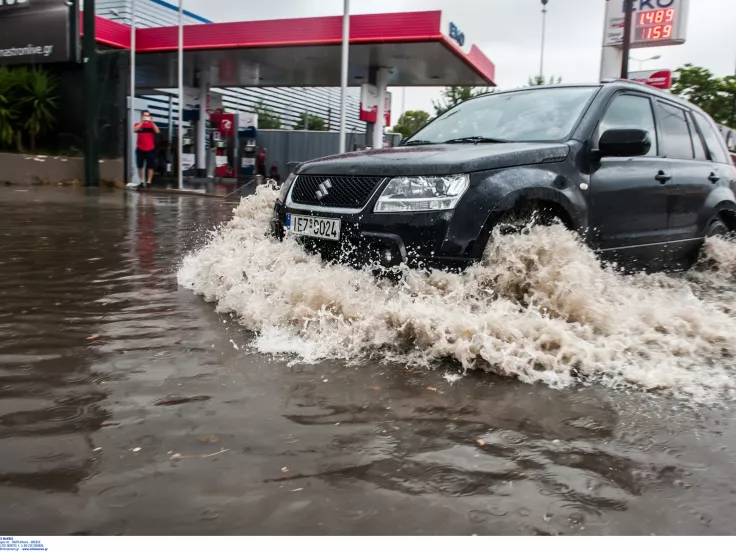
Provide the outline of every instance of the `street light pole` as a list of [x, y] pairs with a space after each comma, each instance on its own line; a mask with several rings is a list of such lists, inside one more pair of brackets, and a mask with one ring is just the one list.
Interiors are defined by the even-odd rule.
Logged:
[[636, 61], [639, 65], [639, 70], [643, 70], [643, 63], [650, 61], [658, 60], [662, 57], [660, 55], [656, 55], [642, 60], [641, 59], [630, 57], [631, 60]]
[[[178, 92], [179, 96], [178, 107], [178, 129], [177, 152], [177, 188], [183, 189], [183, 170], [182, 166], [183, 146], [183, 111], [184, 107], [183, 60], [183, 0], [179, 0], [178, 21]], [[203, 102], [200, 99], [200, 109], [204, 108]]]
[[541, 0], [542, 6], [542, 25], [541, 46], [540, 69], [539, 75], [542, 82], [540, 83], [543, 84], [544, 82], [544, 62], [546, 30], [546, 20], [547, 8], [548, 0]]
[[633, 0], [624, 0], [624, 9], [625, 13], [623, 43], [623, 51], [621, 71], [621, 79], [628, 79], [629, 73], [629, 60], [631, 45], [631, 32], [632, 22]]
[[350, 23], [349, 18], [350, 4], [349, 0], [344, 0], [343, 26], [342, 35], [341, 83], [341, 101], [339, 127], [339, 153], [345, 153], [346, 149], [346, 110], [349, 57], [349, 43]]
[[95, 0], [84, 0], [83, 29], [83, 94], [85, 105], [85, 130], [84, 153], [85, 186], [99, 186], [99, 159], [97, 133], [98, 109], [99, 102], [98, 97], [98, 76], [96, 40]]
[[[135, 106], [136, 84], [135, 66], [136, 56], [136, 0], [131, 0], [131, 11], [130, 40], [131, 44], [130, 51], [130, 94], [129, 117], [129, 127], [128, 132], [132, 134], [132, 129], [135, 123]], [[133, 133], [130, 139], [129, 158], [129, 167], [131, 171], [131, 182], [136, 182], [135, 147], [134, 142], [135, 134]]]
[[[729, 127], [733, 129], [736, 128], [736, 89], [733, 94], [731, 111]], [[736, 69], [734, 72], [734, 77], [736, 80]]]

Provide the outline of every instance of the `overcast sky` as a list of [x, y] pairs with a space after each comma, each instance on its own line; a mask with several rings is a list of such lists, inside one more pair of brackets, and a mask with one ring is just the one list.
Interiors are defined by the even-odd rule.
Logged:
[[[351, 13], [357, 14], [431, 10], [441, 10], [449, 14], [466, 36], [466, 41], [478, 45], [495, 64], [497, 84], [504, 89], [524, 85], [529, 77], [539, 72], [541, 32], [541, 0], [351, 0]], [[605, 0], [549, 0], [548, 10], [545, 73], [562, 77], [564, 82], [596, 81], [599, 76]], [[644, 69], [676, 68], [687, 62], [706, 67], [719, 76], [733, 74], [736, 68], [736, 0], [691, 0], [688, 40], [685, 45], [635, 50], [633, 56], [642, 59], [661, 54], [662, 59], [644, 63]], [[215, 21], [238, 21], [333, 15], [342, 15], [343, 0], [268, 0], [264, 1], [202, 0], [184, 0], [184, 8]], [[432, 113], [432, 99], [438, 97], [440, 88], [409, 88], [406, 92], [406, 109], [423, 109]], [[401, 107], [402, 89], [392, 89], [394, 96], [393, 122], [397, 120]], [[639, 64], [633, 61], [630, 70], [638, 70]]]

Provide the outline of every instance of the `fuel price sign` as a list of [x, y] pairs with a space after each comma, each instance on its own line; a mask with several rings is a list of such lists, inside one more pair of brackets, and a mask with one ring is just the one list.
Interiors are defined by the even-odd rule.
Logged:
[[[690, 0], [633, 0], [631, 43], [632, 48], [641, 48], [682, 44], [687, 40], [687, 26]], [[623, 32], [625, 16], [625, 0], [606, 0], [606, 31], [604, 37], [604, 46], [620, 46], [623, 41]]]
[[642, 12], [635, 15], [635, 28], [634, 41], [643, 42], [652, 42], [672, 40], [675, 35], [678, 13], [677, 8], [668, 8]]

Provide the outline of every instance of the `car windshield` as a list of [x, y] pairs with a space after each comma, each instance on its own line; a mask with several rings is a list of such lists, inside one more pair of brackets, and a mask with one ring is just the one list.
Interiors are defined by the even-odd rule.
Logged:
[[563, 87], [559, 88], [533, 88], [513, 92], [492, 94], [467, 101], [446, 112], [410, 138], [405, 145], [448, 142], [473, 144], [497, 141], [559, 141], [569, 135], [582, 112], [598, 87]]

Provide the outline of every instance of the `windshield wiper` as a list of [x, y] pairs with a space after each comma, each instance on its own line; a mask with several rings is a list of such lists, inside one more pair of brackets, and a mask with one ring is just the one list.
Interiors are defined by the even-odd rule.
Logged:
[[507, 143], [514, 142], [511, 140], [500, 139], [494, 138], [490, 138], [479, 136], [473, 136], [469, 137], [458, 138], [449, 140], [443, 143], [449, 144], [460, 143], [472, 143], [476, 144], [481, 143]]
[[425, 145], [434, 144], [436, 143], [431, 141], [425, 140], [411, 140], [401, 145], [409, 146], [407, 145]]

